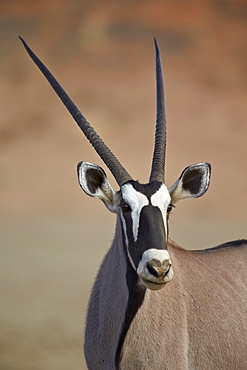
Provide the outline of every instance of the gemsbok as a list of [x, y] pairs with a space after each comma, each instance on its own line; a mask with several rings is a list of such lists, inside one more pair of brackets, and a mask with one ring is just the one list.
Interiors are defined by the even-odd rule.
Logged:
[[86, 194], [100, 199], [109, 210], [117, 215], [115, 237], [102, 263], [93, 287], [88, 307], [85, 334], [85, 356], [88, 368], [92, 370], [111, 370], [116, 369], [139, 370], [247, 370], [247, 240], [232, 241], [210, 249], [191, 251], [182, 248], [168, 238], [168, 223], [169, 215], [176, 203], [183, 199], [201, 197], [209, 187], [211, 167], [208, 163], [198, 163], [185, 168], [177, 181], [168, 189], [164, 183], [166, 138], [166, 119], [162, 70], [159, 48], [155, 39], [156, 65], [157, 115], [154, 151], [150, 176], [148, 184], [141, 184], [133, 179], [94, 130], [54, 77], [23, 40], [21, 39], [28, 53], [49, 82], [106, 165], [113, 175], [120, 188], [117, 192], [110, 185], [103, 169], [97, 165], [82, 161], [78, 165], [79, 184]]

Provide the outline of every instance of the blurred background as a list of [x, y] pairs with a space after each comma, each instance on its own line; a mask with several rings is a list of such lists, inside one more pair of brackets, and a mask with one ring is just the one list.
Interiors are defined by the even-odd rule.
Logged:
[[[247, 5], [245, 0], [149, 0], [145, 1], [53, 0], [0, 0], [0, 100], [1, 110], [0, 133], [0, 217], [1, 223], [0, 248], [0, 370], [41, 370], [86, 369], [83, 353], [83, 335], [86, 307], [90, 290], [99, 265], [114, 235], [115, 216], [109, 213], [100, 202], [86, 196], [80, 189], [77, 182], [76, 165], [81, 160], [93, 162], [105, 167], [25, 51], [18, 38], [20, 34], [55, 75], [87, 118], [134, 178], [142, 182], [148, 182], [154, 140], [155, 104], [155, 81], [153, 36], [157, 38], [161, 49], [165, 79], [168, 131], [166, 183], [170, 187], [187, 165], [208, 160], [212, 165], [212, 180], [208, 192], [200, 199], [180, 203], [171, 216], [171, 238], [187, 249], [207, 248], [229, 240], [247, 237], [246, 227], [247, 185], [246, 165], [247, 153], [247, 105], [246, 101], [247, 85]], [[107, 172], [113, 187], [117, 189], [114, 178]]]

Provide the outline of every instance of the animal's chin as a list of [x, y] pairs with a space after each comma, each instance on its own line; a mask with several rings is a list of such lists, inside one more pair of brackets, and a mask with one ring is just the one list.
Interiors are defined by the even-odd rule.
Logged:
[[142, 279], [141, 277], [141, 281], [145, 286], [145, 287], [151, 290], [159, 290], [163, 288], [164, 288], [164, 286], [170, 281], [159, 283], [161, 282], [155, 282], [148, 280]]

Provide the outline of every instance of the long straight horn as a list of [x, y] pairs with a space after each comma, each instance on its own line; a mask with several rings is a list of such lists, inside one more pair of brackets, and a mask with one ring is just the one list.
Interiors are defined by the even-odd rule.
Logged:
[[113, 175], [119, 186], [121, 186], [126, 182], [133, 179], [132, 178], [111, 151], [102, 140], [90, 124], [82, 114], [74, 103], [62, 87], [48, 69], [34, 53], [23, 39], [19, 37], [31, 58], [46, 78], [73, 117], [76, 122], [101, 158], [105, 163]]
[[156, 54], [156, 97], [157, 101], [156, 110], [156, 124], [155, 143], [152, 163], [152, 167], [149, 181], [155, 181], [164, 182], [165, 153], [166, 149], [166, 113], [165, 108], [164, 85], [163, 80], [161, 60], [159, 48], [156, 39], [154, 39]]

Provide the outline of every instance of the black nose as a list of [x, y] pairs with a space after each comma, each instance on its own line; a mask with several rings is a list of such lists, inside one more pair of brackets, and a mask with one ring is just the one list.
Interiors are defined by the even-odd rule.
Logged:
[[150, 274], [156, 277], [157, 279], [158, 277], [158, 271], [150, 264], [152, 263], [147, 263], [147, 268]]
[[169, 261], [163, 261], [162, 265], [159, 260], [154, 259], [148, 262], [147, 263], [147, 269], [151, 275], [152, 275], [157, 278], [163, 278], [169, 273], [170, 269], [170, 265]]

